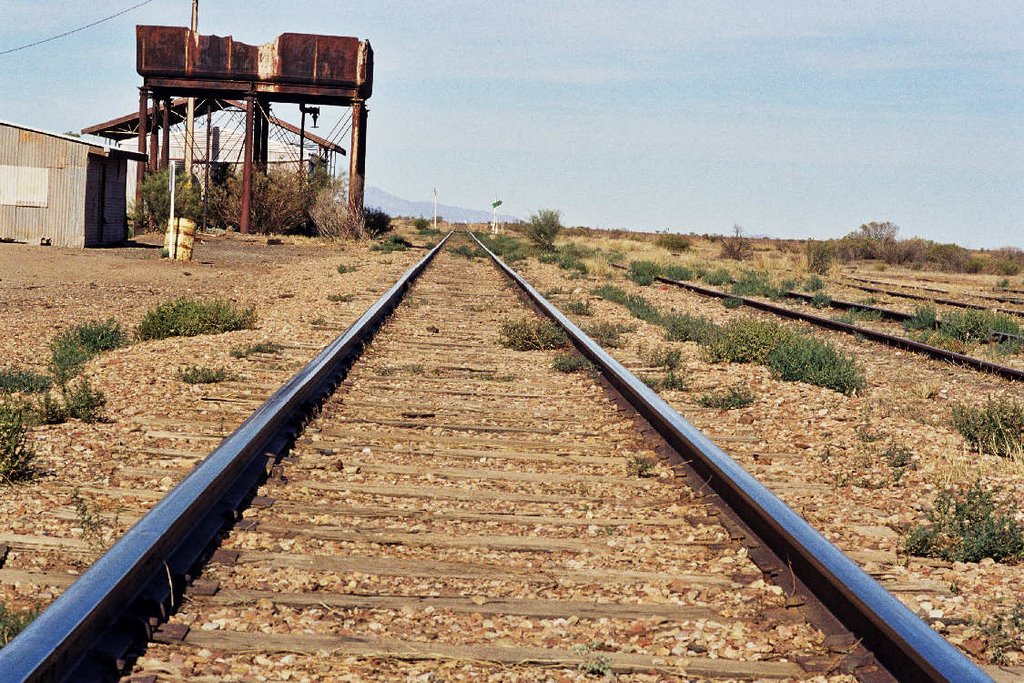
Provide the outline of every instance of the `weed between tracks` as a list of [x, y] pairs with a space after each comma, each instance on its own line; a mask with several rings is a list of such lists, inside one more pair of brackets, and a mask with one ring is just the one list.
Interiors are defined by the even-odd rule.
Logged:
[[283, 346], [275, 342], [268, 341], [251, 344], [247, 346], [236, 346], [231, 349], [230, 355], [235, 358], [241, 359], [257, 353], [262, 354], [276, 354], [283, 350]]
[[196, 385], [197, 384], [209, 384], [222, 382], [230, 379], [230, 373], [224, 368], [212, 368], [200, 366], [189, 366], [179, 371], [179, 377], [184, 383]]
[[0, 649], [4, 646], [29, 625], [38, 614], [35, 610], [19, 613], [11, 611], [4, 603], [0, 603]]
[[0, 484], [9, 484], [31, 478], [35, 472], [32, 462], [35, 455], [27, 440], [28, 426], [26, 411], [21, 403], [5, 400], [0, 402]]
[[754, 401], [754, 395], [746, 389], [740, 386], [734, 386], [722, 391], [705, 393], [698, 400], [699, 404], [708, 408], [712, 408], [729, 410], [742, 408], [751, 405]]
[[594, 368], [593, 364], [579, 353], [573, 352], [557, 354], [552, 363], [552, 368], [560, 372], [569, 373], [588, 371]]
[[520, 318], [502, 321], [499, 333], [501, 346], [515, 350], [520, 351], [556, 349], [565, 347], [570, 343], [564, 331], [552, 322], [545, 319], [529, 316]]
[[952, 423], [974, 450], [993, 455], [1018, 459], [1024, 457], [1024, 405], [1011, 400], [990, 400], [984, 407], [976, 408], [964, 405], [955, 405], [952, 410]]
[[0, 394], [23, 393], [41, 393], [50, 389], [53, 383], [49, 376], [19, 367], [12, 367], [0, 369]]

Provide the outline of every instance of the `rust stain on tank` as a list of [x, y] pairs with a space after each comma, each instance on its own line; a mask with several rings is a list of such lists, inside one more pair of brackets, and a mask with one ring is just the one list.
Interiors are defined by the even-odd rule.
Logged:
[[362, 98], [369, 98], [372, 88], [372, 49], [368, 42], [354, 37], [291, 33], [284, 33], [268, 44], [251, 45], [237, 41], [231, 36], [198, 35], [183, 27], [151, 26], [137, 26], [137, 71], [143, 77], [243, 81], [253, 81], [268, 85], [289, 84], [328, 88], [351, 88]]

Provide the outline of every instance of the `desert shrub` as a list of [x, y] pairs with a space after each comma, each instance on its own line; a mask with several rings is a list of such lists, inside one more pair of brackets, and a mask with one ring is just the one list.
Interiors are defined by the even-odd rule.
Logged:
[[800, 286], [800, 282], [798, 279], [790, 278], [786, 278], [781, 281], [779, 285], [779, 291], [783, 294], [797, 290]]
[[676, 265], [669, 265], [665, 266], [662, 266], [661, 276], [668, 279], [683, 281], [691, 280], [695, 277], [693, 271], [688, 267]]
[[687, 251], [691, 248], [691, 243], [689, 239], [683, 235], [670, 233], [658, 234], [655, 241], [656, 245], [665, 249], [673, 253], [679, 253]]
[[[252, 191], [250, 201], [250, 232], [262, 234], [277, 234], [305, 230], [311, 209], [321, 185], [294, 169], [274, 168], [267, 173], [255, 172], [252, 177]], [[212, 218], [222, 226], [240, 227], [241, 219], [242, 180], [238, 175], [230, 175], [222, 186], [211, 188], [209, 205]], [[326, 208], [322, 206], [322, 210], [338, 210], [337, 206]]]
[[0, 399], [0, 484], [8, 484], [31, 478], [35, 472], [32, 463], [35, 456], [34, 452], [28, 442], [28, 422], [25, 407], [19, 402]]
[[656, 277], [660, 275], [661, 269], [659, 265], [650, 261], [632, 261], [629, 265], [629, 273], [628, 277], [634, 282], [642, 286], [646, 286], [652, 284]]
[[732, 282], [732, 277], [729, 271], [723, 268], [719, 268], [715, 270], [706, 272], [701, 275], [701, 279], [707, 284], [711, 286], [723, 286]]
[[529, 256], [529, 247], [510, 235], [496, 235], [478, 234], [477, 236], [487, 247], [504, 261], [510, 264], [517, 261], [523, 260]]
[[821, 309], [827, 307], [831, 304], [831, 298], [823, 292], [819, 291], [812, 296], [809, 303], [815, 308]]
[[1007, 315], [991, 311], [970, 309], [961, 311], [951, 311], [945, 315], [939, 325], [939, 329], [942, 334], [952, 339], [963, 342], [978, 342], [988, 340], [994, 332], [1002, 332], [1012, 334], [1020, 334], [1020, 326]]
[[778, 287], [773, 284], [770, 277], [767, 272], [759, 271], [745, 270], [733, 283], [730, 289], [731, 293], [737, 296], [761, 296], [776, 299], [780, 297], [781, 293]]
[[912, 317], [902, 322], [903, 326], [907, 331], [926, 330], [931, 330], [937, 328], [937, 313], [935, 307], [927, 306], [916, 306]]
[[16, 613], [10, 610], [4, 603], [0, 603], [0, 649], [12, 640], [33, 621], [36, 615], [35, 611], [30, 611], [22, 613]]
[[742, 408], [751, 405], [754, 401], [754, 395], [749, 391], [741, 386], [735, 386], [722, 391], [712, 392], [708, 392], [702, 395], [698, 400], [701, 405], [708, 408], [724, 409], [729, 410]]
[[645, 478], [654, 476], [654, 469], [657, 463], [653, 459], [638, 455], [634, 455], [627, 462], [626, 469], [629, 476], [640, 478]]
[[788, 381], [799, 381], [831, 389], [847, 395], [852, 394], [866, 386], [863, 373], [852, 358], [841, 353], [830, 344], [811, 337], [793, 336], [781, 340], [765, 359], [765, 363], [781, 379]]
[[[300, 190], [303, 195], [302, 200], [306, 205], [306, 218], [315, 235], [330, 239], [364, 239], [367, 234], [363, 212], [351, 210], [348, 203], [347, 184], [344, 179], [332, 178], [318, 173], [304, 180], [300, 178]], [[296, 219], [301, 223], [303, 219]]]
[[820, 275], [827, 275], [831, 268], [832, 264], [835, 259], [835, 249], [832, 243], [809, 240], [806, 245], [806, 254], [807, 268], [809, 272]]
[[621, 337], [622, 333], [632, 330], [628, 326], [603, 321], [599, 321], [587, 326], [584, 330], [585, 333], [600, 345], [607, 348], [620, 348], [624, 342]]
[[983, 272], [985, 264], [983, 260], [977, 257], [971, 257], [964, 267], [964, 272], [972, 274], [977, 274]]
[[638, 350], [638, 354], [643, 362], [652, 367], [663, 367], [669, 370], [677, 370], [682, 360], [682, 353], [680, 349], [667, 346], [657, 346], [655, 347], [643, 347]]
[[552, 363], [552, 368], [560, 372], [567, 373], [572, 373], [584, 371], [593, 368], [593, 364], [579, 353], [573, 352], [568, 352], [556, 355]]
[[230, 355], [235, 358], [241, 359], [257, 353], [264, 354], [275, 354], [280, 352], [284, 347], [276, 342], [268, 341], [254, 343], [246, 346], [239, 346], [231, 349]]
[[374, 207], [365, 207], [363, 211], [363, 220], [365, 229], [368, 236], [372, 238], [377, 238], [387, 233], [392, 229], [391, 222], [391, 216], [381, 209]]
[[721, 257], [728, 259], [742, 261], [751, 257], [753, 253], [753, 247], [751, 241], [744, 236], [743, 228], [739, 225], [735, 225], [733, 229], [733, 234], [722, 238], [721, 245]]
[[912, 451], [908, 448], [892, 444], [882, 453], [882, 457], [885, 461], [887, 465], [891, 468], [894, 482], [898, 483], [906, 471], [916, 469]]
[[569, 271], [574, 275], [579, 276], [585, 275], [590, 271], [581, 258], [580, 254], [574, 250], [569, 248], [558, 251], [555, 262], [561, 269]]
[[531, 214], [529, 221], [525, 227], [525, 234], [539, 249], [548, 250], [553, 249], [554, 243], [562, 229], [561, 218], [561, 211], [553, 209], [541, 209], [535, 214]]
[[229, 372], [224, 368], [213, 368], [194, 365], [182, 369], [179, 373], [179, 378], [184, 382], [188, 384], [209, 384], [222, 382], [229, 378]]
[[105, 396], [101, 391], [94, 389], [87, 380], [82, 379], [77, 382], [68, 386], [63, 390], [64, 410], [68, 417], [91, 423], [98, 420], [106, 403]]
[[118, 323], [112, 319], [105, 321], [89, 321], [65, 330], [50, 343], [51, 354], [50, 369], [57, 382], [62, 384], [72, 377], [78, 374], [86, 363], [101, 352], [117, 348], [126, 343], [126, 335]]
[[872, 310], [868, 310], [857, 308], [851, 308], [841, 315], [831, 318], [836, 321], [850, 324], [854, 324], [860, 322], [876, 322], [881, 320], [882, 316], [880, 312]]
[[812, 275], [804, 284], [803, 289], [807, 292], [816, 292], [824, 290], [826, 284], [824, 280], [817, 275]]
[[[141, 204], [136, 206], [136, 230], [141, 232], [150, 231], [164, 231], [168, 225], [170, 202], [169, 169], [159, 171], [148, 173], [141, 187]], [[199, 183], [188, 183], [188, 177], [182, 172], [177, 172], [175, 195], [175, 216], [192, 220], [198, 223], [201, 219], [203, 206], [201, 189]]]
[[386, 239], [371, 246], [371, 250], [384, 253], [391, 253], [395, 251], [404, 251], [413, 246], [402, 237], [397, 235], [389, 235]]
[[686, 391], [687, 387], [684, 378], [673, 371], [670, 371], [659, 377], [646, 377], [641, 379], [651, 388], [657, 391], [663, 390]]
[[427, 219], [423, 217], [418, 217], [414, 219], [413, 224], [414, 227], [417, 231], [422, 232], [426, 231], [431, 228], [431, 222]]
[[52, 385], [52, 379], [46, 375], [18, 367], [12, 366], [0, 369], [0, 393], [8, 394], [17, 392], [26, 393], [41, 393], [47, 391]]
[[730, 361], [729, 362], [765, 364], [770, 353], [785, 340], [792, 339], [796, 335], [788, 328], [773, 321], [744, 316], [720, 326], [715, 333], [705, 340], [705, 356], [712, 362]]
[[604, 285], [593, 290], [594, 294], [606, 300], [625, 306], [632, 315], [637, 318], [653, 324], [660, 324], [662, 320], [660, 312], [641, 296], [628, 294], [624, 289], [611, 285]]
[[1005, 457], [1019, 456], [1024, 454], [1024, 405], [1012, 400], [1005, 400], [989, 400], [985, 406], [977, 408], [961, 404], [955, 405], [952, 410], [952, 423], [975, 451]]
[[691, 341], [703, 344], [707, 343], [717, 334], [718, 328], [713, 322], [706, 318], [687, 314], [674, 314], [665, 318], [666, 338], [672, 341]]
[[736, 297], [728, 297], [721, 300], [723, 306], [728, 309], [736, 309], [740, 308], [743, 304], [743, 299]]
[[904, 545], [911, 555], [940, 558], [948, 561], [977, 562], [987, 557], [999, 561], [1020, 559], [1024, 552], [1024, 530], [1012, 515], [997, 511], [993, 493], [984, 489], [979, 482], [975, 482], [971, 487], [962, 493], [947, 490], [940, 493], [933, 508], [928, 514], [928, 523], [911, 529]]
[[344, 274], [356, 271], [357, 269], [355, 266], [347, 265], [343, 263], [337, 266], [337, 273]]
[[216, 299], [202, 300], [181, 298], [160, 304], [148, 311], [137, 327], [135, 333], [136, 338], [141, 341], [179, 336], [189, 337], [205, 334], [216, 334], [231, 331], [254, 328], [257, 321], [257, 316], [254, 307], [243, 308], [228, 301]]
[[593, 313], [592, 308], [589, 301], [584, 300], [570, 299], [563, 304], [563, 309], [570, 314], [581, 316], [591, 316]]
[[562, 329], [549, 320], [529, 316], [521, 318], [505, 320], [501, 324], [499, 333], [501, 345], [518, 351], [541, 350], [562, 348], [568, 345], [568, 338]]
[[479, 248], [468, 245], [460, 245], [451, 249], [451, 253], [467, 259], [472, 259], [479, 258], [485, 255]]

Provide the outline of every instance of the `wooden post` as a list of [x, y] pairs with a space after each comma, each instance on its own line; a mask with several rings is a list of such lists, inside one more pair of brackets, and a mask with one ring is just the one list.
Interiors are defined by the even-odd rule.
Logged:
[[362, 213], [364, 201], [366, 129], [368, 111], [363, 100], [353, 100], [352, 107], [351, 149], [349, 176], [349, 206], [352, 211]]
[[255, 96], [251, 93], [246, 96], [246, 114], [243, 159], [243, 168], [240, 229], [241, 234], [248, 234], [250, 227], [250, 211], [252, 184], [254, 108]]

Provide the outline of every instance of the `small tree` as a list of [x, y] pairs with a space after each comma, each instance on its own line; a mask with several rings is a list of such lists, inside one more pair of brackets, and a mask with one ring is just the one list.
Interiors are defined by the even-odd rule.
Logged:
[[[169, 216], [170, 195], [169, 182], [169, 170], [166, 169], [147, 175], [141, 187], [141, 204], [136, 207], [137, 230], [144, 231], [165, 230]], [[180, 172], [176, 174], [175, 205], [175, 216], [185, 218], [198, 222], [202, 216], [202, 193], [198, 182], [189, 183], [187, 174]]]
[[813, 240], [809, 240], [806, 245], [806, 251], [807, 267], [809, 272], [819, 275], [827, 275], [835, 258], [835, 251], [833, 245], [829, 242], [821, 242]]
[[530, 219], [525, 231], [529, 239], [541, 249], [550, 250], [554, 249], [554, 242], [563, 227], [561, 223], [561, 211], [554, 209], [541, 209], [535, 214], [531, 214]]
[[722, 238], [721, 257], [741, 261], [745, 260], [751, 256], [753, 251], [752, 245], [749, 239], [744, 236], [744, 230], [741, 225], [735, 224], [733, 230], [733, 235]]

